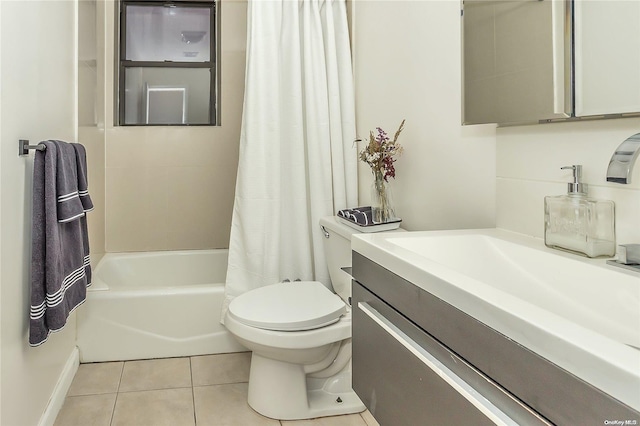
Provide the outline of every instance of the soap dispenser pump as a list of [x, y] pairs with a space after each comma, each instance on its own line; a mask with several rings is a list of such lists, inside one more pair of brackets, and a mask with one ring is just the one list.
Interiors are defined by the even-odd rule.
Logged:
[[548, 247], [557, 248], [570, 251], [590, 257], [615, 256], [615, 207], [613, 201], [592, 199], [588, 197], [587, 185], [581, 182], [582, 176], [582, 165], [573, 165], [560, 168], [573, 170], [573, 181], [568, 183], [568, 190], [566, 195], [545, 197], [545, 228], [544, 233], [545, 243]]
[[568, 195], [587, 195], [587, 185], [581, 182], [582, 176], [582, 165], [573, 165], [571, 166], [565, 166], [561, 167], [561, 170], [569, 169], [573, 169], [573, 182], [568, 182]]

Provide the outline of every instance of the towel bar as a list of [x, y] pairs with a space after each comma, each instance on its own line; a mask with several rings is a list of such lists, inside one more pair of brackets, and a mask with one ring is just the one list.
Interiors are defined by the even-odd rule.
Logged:
[[21, 156], [28, 155], [30, 149], [34, 149], [39, 151], [43, 151], [46, 150], [46, 146], [42, 144], [33, 145], [29, 145], [29, 140], [19, 140], [19, 154], [17, 155]]

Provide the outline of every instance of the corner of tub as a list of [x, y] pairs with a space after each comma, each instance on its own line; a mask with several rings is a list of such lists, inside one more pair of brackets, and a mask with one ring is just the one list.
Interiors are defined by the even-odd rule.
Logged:
[[92, 282], [88, 288], [89, 291], [104, 291], [109, 290], [109, 288], [107, 284], [103, 281], [99, 279], [94, 278]]

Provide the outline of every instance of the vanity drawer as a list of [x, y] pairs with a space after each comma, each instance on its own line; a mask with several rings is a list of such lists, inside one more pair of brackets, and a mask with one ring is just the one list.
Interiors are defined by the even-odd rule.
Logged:
[[[397, 315], [419, 330], [435, 339], [478, 371], [553, 424], [562, 425], [600, 426], [613, 419], [619, 419], [638, 422], [640, 414], [636, 411], [528, 349], [423, 289], [400, 277], [360, 254], [352, 252], [352, 273], [354, 280], [354, 328], [353, 332], [354, 356], [354, 373], [357, 366], [355, 352], [359, 340], [363, 339], [358, 322], [362, 314], [358, 312], [356, 294], [363, 290], [377, 301], [374, 307], [381, 313], [387, 308], [392, 316]], [[356, 378], [354, 374], [354, 390], [356, 385]]]
[[497, 424], [512, 425], [549, 425], [545, 421], [463, 360], [394, 310], [355, 281], [353, 287], [353, 388], [381, 425], [439, 425], [450, 424], [489, 425]]

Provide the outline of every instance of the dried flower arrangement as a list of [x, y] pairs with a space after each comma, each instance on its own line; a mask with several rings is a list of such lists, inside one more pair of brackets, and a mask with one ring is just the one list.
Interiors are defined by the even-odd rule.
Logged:
[[404, 127], [405, 120], [403, 120], [395, 134], [393, 140], [390, 139], [385, 131], [381, 128], [377, 126], [377, 136], [370, 130], [370, 137], [368, 145], [359, 153], [359, 158], [370, 166], [376, 179], [382, 178], [386, 183], [390, 177], [395, 179], [395, 168], [393, 163], [396, 161], [396, 156], [400, 155], [403, 151], [403, 147], [397, 142], [398, 138]]
[[395, 178], [395, 170], [394, 163], [399, 155], [403, 152], [403, 148], [397, 141], [404, 127], [405, 120], [403, 120], [395, 134], [393, 140], [390, 139], [385, 131], [381, 128], [377, 126], [377, 136], [371, 131], [368, 145], [359, 153], [359, 158], [370, 166], [374, 177], [371, 199], [373, 216], [374, 223], [385, 223], [396, 219], [396, 217], [391, 198], [390, 189], [387, 185], [389, 178]]

